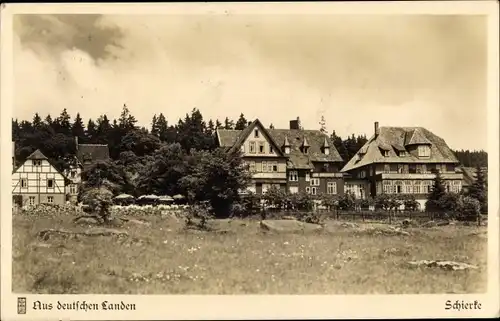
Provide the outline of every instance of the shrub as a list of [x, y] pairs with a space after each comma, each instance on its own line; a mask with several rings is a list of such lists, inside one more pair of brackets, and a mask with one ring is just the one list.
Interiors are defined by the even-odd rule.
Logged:
[[411, 195], [407, 195], [404, 199], [403, 202], [405, 210], [410, 211], [416, 211], [419, 207], [420, 205], [416, 200], [414, 196], [414, 195], [409, 194]]
[[304, 211], [312, 211], [314, 203], [311, 195], [303, 192], [299, 193], [291, 194], [289, 194], [287, 198], [289, 203], [295, 210]]
[[441, 197], [441, 199], [437, 201], [438, 208], [440, 211], [449, 212], [455, 212], [459, 211], [460, 205], [460, 197], [458, 194], [454, 193], [447, 193]]
[[212, 211], [208, 202], [202, 202], [189, 207], [187, 211], [185, 219], [186, 219], [186, 227], [191, 228], [189, 227], [194, 227], [203, 230], [208, 230], [207, 221], [213, 218]]
[[336, 208], [339, 204], [339, 197], [336, 195], [322, 194], [320, 199], [322, 204], [322, 205], [326, 206], [328, 210], [331, 210]]
[[338, 204], [339, 209], [344, 210], [353, 210], [355, 207], [355, 198], [353, 194], [349, 193], [346, 193], [339, 199]]
[[99, 218], [106, 222], [110, 220], [110, 208], [112, 205], [112, 199], [113, 195], [111, 191], [104, 187], [98, 188], [93, 188], [86, 190], [82, 197], [83, 202], [88, 208], [92, 212], [98, 214]]
[[472, 220], [476, 218], [477, 218], [478, 214], [480, 214], [480, 203], [477, 199], [470, 197], [465, 196], [459, 199], [457, 207], [461, 214], [458, 218], [459, 219], [468, 220]]
[[23, 206], [23, 199], [22, 195], [13, 195], [12, 197], [12, 201], [16, 206], [21, 207]]
[[265, 201], [267, 206], [270, 206], [278, 210], [283, 209], [285, 206], [287, 202], [287, 194], [281, 189], [274, 186], [273, 186], [265, 192], [263, 196], [263, 198]]

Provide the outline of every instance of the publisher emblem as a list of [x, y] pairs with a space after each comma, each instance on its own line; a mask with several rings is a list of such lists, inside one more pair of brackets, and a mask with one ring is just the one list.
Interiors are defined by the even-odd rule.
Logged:
[[20, 314], [26, 314], [26, 298], [24, 297], [19, 297], [17, 300], [17, 313]]

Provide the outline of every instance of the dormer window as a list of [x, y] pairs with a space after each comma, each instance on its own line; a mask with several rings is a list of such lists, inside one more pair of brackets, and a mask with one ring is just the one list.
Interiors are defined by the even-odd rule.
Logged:
[[325, 147], [324, 149], [324, 153], [325, 155], [329, 155], [330, 151], [329, 147]]
[[35, 166], [41, 166], [41, 160], [32, 160], [32, 165]]
[[302, 147], [303, 153], [307, 154], [305, 153], [308, 153], [309, 147], [310, 146], [304, 146]]
[[389, 157], [389, 151], [387, 150], [383, 150], [383, 156], [385, 157]]
[[426, 145], [421, 145], [419, 146], [418, 147], [418, 157], [423, 157], [421, 158], [430, 157], [430, 146]]
[[255, 138], [259, 138], [259, 133], [258, 129], [255, 129], [254, 132], [254, 136]]
[[399, 151], [399, 156], [401, 157], [405, 157], [406, 155], [406, 151]]
[[289, 154], [290, 152], [290, 147], [286, 146], [285, 148], [284, 146], [284, 152], [285, 154]]

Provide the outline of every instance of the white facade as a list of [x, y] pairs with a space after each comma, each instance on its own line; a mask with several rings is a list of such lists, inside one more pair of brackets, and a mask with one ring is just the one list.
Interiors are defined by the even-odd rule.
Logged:
[[32, 205], [42, 203], [64, 204], [65, 200], [65, 183], [64, 176], [46, 159], [27, 159], [12, 175], [12, 195], [23, 195], [23, 205], [28, 204]]

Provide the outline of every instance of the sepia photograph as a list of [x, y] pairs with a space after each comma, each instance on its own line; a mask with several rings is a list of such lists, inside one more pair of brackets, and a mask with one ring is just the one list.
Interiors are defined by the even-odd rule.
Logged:
[[[427, 295], [483, 295], [489, 292], [489, 264], [499, 264], [488, 259], [489, 220], [498, 235], [497, 199], [487, 192], [498, 188], [498, 158], [498, 139], [492, 133], [488, 106], [489, 16], [485, 14], [356, 14], [263, 12], [225, 10], [222, 4], [197, 11], [104, 13], [52, 12], [11, 14], [11, 106], [2, 105], [2, 126], [9, 126], [10, 138], [2, 134], [2, 150], [10, 155], [10, 164], [2, 163], [3, 194], [9, 187], [9, 208], [2, 210], [2, 222], [11, 226], [10, 290], [21, 312], [76, 310], [129, 311], [138, 309], [133, 301], [115, 300], [29, 300], [29, 295]], [[442, 311], [481, 310], [481, 301], [439, 301]]]

